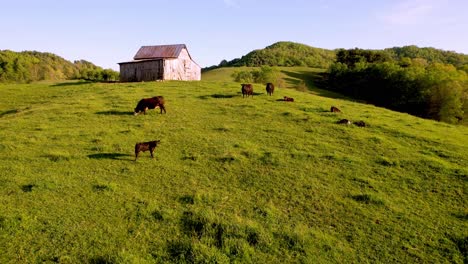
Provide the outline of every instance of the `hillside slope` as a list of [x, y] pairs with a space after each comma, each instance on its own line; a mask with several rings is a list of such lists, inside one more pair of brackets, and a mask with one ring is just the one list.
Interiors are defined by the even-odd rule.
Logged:
[[[237, 82], [163, 82], [108, 84], [93, 84], [83, 82], [0, 86], [0, 186], [0, 262], [149, 263], [173, 262], [266, 263], [318, 262], [365, 263], [466, 262], [468, 231], [466, 195], [468, 144], [468, 128], [430, 121], [368, 105], [322, 97], [289, 89], [279, 89], [269, 98], [262, 89], [256, 89], [254, 97], [242, 99]], [[162, 115], [152, 109], [147, 115], [133, 116], [131, 112], [140, 98], [165, 95], [167, 114]], [[133, 149], [135, 142], [161, 139], [153, 161], [146, 152], [134, 163]], [[366, 121], [368, 128], [335, 124], [341, 118]], [[284, 95], [295, 98], [294, 104], [279, 101]], [[330, 105], [338, 106], [343, 113], [329, 113]]]
[[119, 73], [109, 69], [104, 70], [90, 62], [83, 60], [78, 60], [73, 63], [55, 54], [46, 52], [30, 51], [15, 52], [8, 50], [0, 50], [0, 83], [24, 83], [36, 81], [49, 80], [83, 79], [90, 80], [102, 80], [106, 81], [113, 80], [117, 80]]
[[[346, 96], [326, 89], [326, 84], [324, 78], [325, 69], [306, 67], [274, 67], [280, 71], [280, 77], [283, 82], [281, 87], [276, 82], [276, 88], [283, 88], [294, 89], [300, 91], [307, 91], [313, 94], [333, 98], [347, 98]], [[202, 73], [202, 80], [209, 82], [232, 82], [234, 78], [232, 75], [237, 71], [245, 71], [258, 70], [258, 67], [222, 67], [206, 71]], [[262, 92], [265, 84], [256, 84], [257, 89], [261, 90]]]

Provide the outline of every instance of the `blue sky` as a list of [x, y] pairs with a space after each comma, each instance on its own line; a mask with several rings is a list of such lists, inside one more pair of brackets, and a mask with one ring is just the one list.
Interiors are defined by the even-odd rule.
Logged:
[[218, 64], [222, 59], [230, 60], [240, 57], [255, 49], [260, 49], [279, 41], [291, 41], [328, 49], [357, 47], [361, 48], [380, 49], [397, 46], [412, 45], [431, 47], [468, 54], [468, 1], [464, 0], [327, 0], [191, 0], [135, 0], [129, 1], [93, 0], [70, 1], [64, 0], [1, 0], [0, 50], [6, 49], [15, 51], [32, 50], [54, 53], [70, 61], [84, 59], [106, 68], [118, 69], [117, 62], [130, 61], [141, 45], [186, 44], [194, 60], [203, 67]]

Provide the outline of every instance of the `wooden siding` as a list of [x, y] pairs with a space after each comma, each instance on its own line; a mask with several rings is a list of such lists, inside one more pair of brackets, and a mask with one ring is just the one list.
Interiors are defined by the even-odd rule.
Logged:
[[201, 80], [201, 67], [192, 60], [186, 48], [183, 48], [180, 52], [178, 58], [166, 58], [156, 59], [140, 60], [129, 62], [120, 63], [120, 81], [125, 82], [154, 81], [155, 80], [183, 80], [187, 81], [194, 80]]
[[124, 63], [120, 64], [120, 82], [134, 82], [147, 81], [162, 80], [164, 75], [163, 60], [154, 60], [135, 62]]
[[201, 67], [192, 61], [186, 49], [183, 49], [180, 53], [178, 58], [174, 59], [166, 59], [164, 63], [164, 80], [201, 80]]

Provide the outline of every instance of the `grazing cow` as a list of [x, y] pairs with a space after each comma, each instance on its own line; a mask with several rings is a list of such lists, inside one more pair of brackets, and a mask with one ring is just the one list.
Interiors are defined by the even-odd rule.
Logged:
[[284, 96], [284, 97], [283, 101], [292, 102], [294, 102], [294, 99], [290, 97]]
[[267, 83], [266, 86], [266, 90], [269, 96], [270, 94], [270, 97], [273, 93], [275, 88], [273, 84], [274, 83]]
[[135, 162], [137, 159], [140, 151], [141, 152], [148, 151], [149, 149], [152, 158], [154, 158], [154, 157], [153, 153], [155, 149], [160, 142], [160, 140], [155, 140], [157, 141], [152, 141], [146, 142], [136, 143], [135, 148]]
[[356, 121], [358, 122], [354, 122], [353, 124], [360, 127], [365, 127], [368, 125], [363, 121]]
[[154, 109], [158, 107], [160, 108], [160, 112], [162, 115], [162, 112], [166, 113], [166, 108], [165, 110], [164, 104], [165, 102], [163, 97], [161, 96], [155, 96], [157, 97], [147, 98], [141, 99], [134, 110], [134, 115], [136, 115], [143, 111], [144, 115], [148, 109]]
[[341, 110], [334, 106], [332, 106], [330, 111], [333, 112], [341, 112]]
[[343, 124], [350, 125], [351, 123], [351, 121], [346, 119], [343, 119], [337, 122], [339, 124]]
[[246, 96], [248, 97], [250, 94], [253, 98], [253, 88], [252, 84], [241, 84], [242, 88], [241, 89], [243, 95], [243, 99], [245, 95]]

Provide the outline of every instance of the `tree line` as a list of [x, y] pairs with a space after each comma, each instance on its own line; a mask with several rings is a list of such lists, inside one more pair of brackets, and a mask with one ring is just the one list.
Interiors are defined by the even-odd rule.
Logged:
[[9, 82], [26, 83], [35, 81], [48, 80], [80, 79], [96, 81], [114, 81], [119, 79], [119, 73], [110, 69], [104, 69], [84, 60], [80, 60], [73, 63], [64, 59], [61, 57], [51, 53], [32, 51], [15, 52], [3, 49], [0, 53], [0, 82]]
[[281, 71], [277, 67], [263, 66], [256, 69], [255, 68], [251, 69], [247, 69], [241, 68], [237, 70], [232, 73], [231, 77], [233, 77], [234, 81], [242, 83], [273, 83], [277, 85], [277, 87], [284, 87], [285, 83], [281, 76]]
[[337, 50], [336, 61], [328, 68], [328, 84], [330, 89], [355, 98], [362, 99], [370, 103], [398, 111], [405, 112], [425, 118], [429, 118], [450, 123], [466, 123], [468, 111], [468, 56], [451, 52], [445, 52], [431, 48], [420, 49], [414, 46], [382, 50], [344, 49]]

